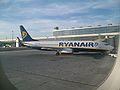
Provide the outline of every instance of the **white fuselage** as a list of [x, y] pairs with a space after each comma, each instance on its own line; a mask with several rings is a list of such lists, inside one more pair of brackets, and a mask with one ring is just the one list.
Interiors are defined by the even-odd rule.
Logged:
[[29, 41], [27, 42], [23, 42], [23, 43], [25, 46], [42, 48], [69, 48], [74, 49], [74, 48], [89, 49], [104, 50], [109, 51], [113, 49], [114, 48], [110, 45], [104, 42], [100, 41]]

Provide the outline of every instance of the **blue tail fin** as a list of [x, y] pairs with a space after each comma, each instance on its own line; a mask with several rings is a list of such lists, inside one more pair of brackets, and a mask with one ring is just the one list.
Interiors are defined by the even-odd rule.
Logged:
[[23, 41], [34, 41], [34, 39], [32, 39], [32, 38], [21, 24], [20, 26], [21, 34]]
[[21, 41], [19, 37], [17, 37], [18, 41], [20, 46], [24, 46], [24, 45]]

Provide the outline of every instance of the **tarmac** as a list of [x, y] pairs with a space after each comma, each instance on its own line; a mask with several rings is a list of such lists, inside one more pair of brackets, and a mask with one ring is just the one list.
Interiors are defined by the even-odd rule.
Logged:
[[17, 90], [94, 90], [108, 77], [112, 70], [115, 62], [115, 58], [112, 57], [107, 55], [105, 56], [98, 54], [88, 54], [68, 55], [63, 55], [57, 56], [56, 57], [55, 52], [51, 51], [28, 50], [20, 50], [16, 51], [15, 49], [12, 51], [4, 51], [0, 52], [0, 57], [4, 71], [8, 78], [15, 87], [19, 89]]

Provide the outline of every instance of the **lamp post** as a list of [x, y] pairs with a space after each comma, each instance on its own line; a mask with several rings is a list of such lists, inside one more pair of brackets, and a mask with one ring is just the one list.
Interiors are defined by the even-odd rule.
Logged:
[[13, 38], [14, 32], [12, 29], [12, 41], [13, 43]]
[[13, 42], [14, 36], [14, 31], [12, 29], [12, 42], [11, 46], [13, 47], [14, 46], [13, 44], [14, 40]]

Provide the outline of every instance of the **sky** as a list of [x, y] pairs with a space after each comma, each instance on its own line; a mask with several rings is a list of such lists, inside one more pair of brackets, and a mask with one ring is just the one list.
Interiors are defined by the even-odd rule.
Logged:
[[8, 39], [12, 38], [12, 30], [13, 32], [13, 37], [16, 38], [17, 36], [20, 37], [20, 31], [19, 26], [22, 25], [25, 27], [32, 37], [35, 37], [52, 36], [52, 34], [54, 27], [58, 27], [61, 29], [74, 27], [87, 26], [92, 25], [90, 26], [103, 25], [107, 25], [110, 23], [112, 23], [114, 25], [120, 24], [120, 0], [0, 0], [0, 39]]

